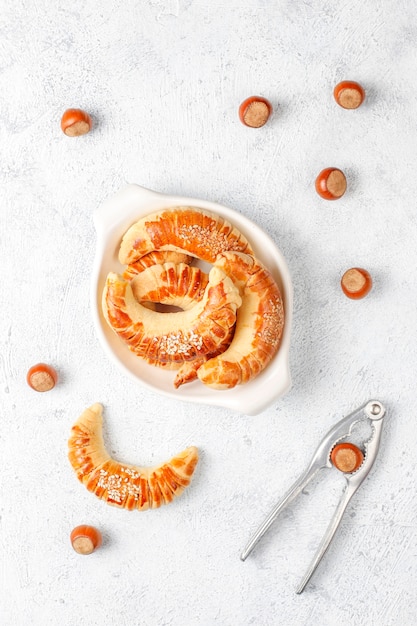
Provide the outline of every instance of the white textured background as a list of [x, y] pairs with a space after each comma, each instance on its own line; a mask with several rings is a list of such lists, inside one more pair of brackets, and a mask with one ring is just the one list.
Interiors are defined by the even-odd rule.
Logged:
[[[177, 626], [318, 625], [412, 626], [417, 620], [416, 476], [417, 114], [417, 5], [409, 0], [284, 0], [76, 0], [69, 2], [2, 0], [0, 15], [0, 187], [1, 191], [0, 438], [0, 622], [2, 626], [54, 625]], [[104, 355], [91, 326], [89, 283], [95, 245], [92, 211], [107, 197], [130, 182], [164, 192], [215, 200], [239, 210], [267, 230], [285, 255], [293, 278], [295, 294], [291, 362], [293, 389], [257, 418], [167, 400], [131, 383]], [[342, 489], [344, 479], [329, 472], [290, 508], [246, 562], [239, 561], [239, 552], [261, 520], [306, 465], [314, 449], [331, 424], [373, 396], [389, 407], [380, 453], [371, 474], [351, 504], [335, 540], [306, 592], [298, 597], [294, 591], [312, 557]], [[191, 443], [201, 448], [201, 461], [189, 490], [172, 505], [146, 513], [119, 511], [100, 502], [77, 482], [65, 455], [70, 426], [84, 409], [97, 400], [105, 405], [105, 439], [117, 459], [144, 464], [160, 463]], [[269, 97], [276, 110], [268, 125], [257, 131], [243, 127], [236, 116], [240, 101], [254, 93]], [[348, 192], [338, 203], [321, 200], [313, 190], [316, 173], [330, 165], [342, 168], [348, 176]], [[375, 288], [366, 299], [354, 303], [343, 296], [338, 283], [344, 270], [355, 265], [366, 267], [374, 277]], [[70, 529], [81, 523], [95, 524], [104, 532], [104, 548], [89, 557], [78, 556], [69, 545]], [[95, 131], [76, 140], [65, 137], [59, 127], [62, 111], [72, 106], [86, 108], [95, 118]], [[366, 89], [367, 102], [357, 111], [344, 111], [333, 102], [332, 89], [342, 78], [360, 81]], [[51, 393], [37, 394], [25, 385], [26, 369], [41, 360], [57, 367], [61, 382]]]

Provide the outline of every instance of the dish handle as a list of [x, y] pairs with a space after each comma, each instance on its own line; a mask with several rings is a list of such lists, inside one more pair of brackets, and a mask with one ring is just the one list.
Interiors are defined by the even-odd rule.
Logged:
[[136, 217], [141, 208], [145, 206], [152, 207], [152, 204], [163, 195], [135, 184], [129, 184], [112, 196], [108, 198], [101, 204], [96, 209], [93, 214], [93, 220], [97, 233], [107, 233], [113, 230], [115, 226], [120, 226], [120, 216], [123, 215], [127, 223]]

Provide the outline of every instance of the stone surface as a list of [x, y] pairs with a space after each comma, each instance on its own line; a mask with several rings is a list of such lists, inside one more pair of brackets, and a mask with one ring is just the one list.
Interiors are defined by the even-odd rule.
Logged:
[[[2, 272], [0, 330], [0, 550], [0, 623], [5, 626], [51, 625], [186, 626], [352, 625], [377, 626], [414, 625], [417, 612], [415, 397], [417, 362], [416, 335], [417, 239], [415, 172], [417, 156], [416, 5], [405, 0], [300, 2], [169, 0], [5, 3], [1, 12], [0, 77], [0, 259]], [[168, 400], [134, 384], [109, 361], [95, 337], [89, 306], [89, 281], [95, 246], [92, 210], [128, 182], [160, 191], [214, 200], [237, 209], [269, 232], [287, 259], [294, 282], [294, 323], [291, 357], [293, 388], [287, 395], [256, 418]], [[374, 396], [388, 406], [380, 454], [371, 474], [349, 507], [334, 543], [302, 597], [294, 593], [328, 523], [345, 481], [331, 473], [317, 481], [291, 506], [244, 564], [238, 555], [253, 531], [306, 465], [318, 442], [333, 422]], [[144, 465], [157, 464], [191, 444], [200, 447], [201, 460], [191, 487], [172, 505], [146, 513], [119, 511], [100, 502], [77, 482], [65, 454], [71, 423], [94, 401], [105, 405], [105, 433], [109, 449], [118, 459]], [[317, 173], [327, 166], [341, 167], [348, 179], [348, 191], [336, 204], [320, 199], [313, 188]], [[248, 129], [238, 120], [238, 104], [252, 94], [268, 97], [275, 111], [262, 129]], [[339, 284], [343, 271], [353, 266], [366, 267], [375, 281], [371, 294], [359, 303], [345, 298]], [[89, 557], [80, 557], [70, 548], [70, 529], [85, 522], [102, 530], [104, 546]], [[61, 114], [69, 107], [85, 108], [94, 119], [94, 130], [81, 138], [67, 138], [60, 129]], [[345, 111], [333, 101], [333, 85], [345, 79], [357, 80], [366, 89], [366, 100], [358, 110]], [[59, 370], [59, 384], [49, 393], [37, 394], [26, 385], [26, 370], [41, 360]]]

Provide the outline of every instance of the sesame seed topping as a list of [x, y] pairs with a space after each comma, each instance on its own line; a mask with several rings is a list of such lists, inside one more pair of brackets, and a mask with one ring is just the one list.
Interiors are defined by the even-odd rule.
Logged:
[[221, 252], [228, 250], [242, 250], [242, 244], [229, 238], [227, 233], [213, 230], [208, 227], [204, 227], [200, 225], [192, 225], [182, 224], [179, 229], [178, 234], [181, 239], [188, 245], [192, 243], [208, 251], [214, 258]]
[[269, 299], [269, 304], [270, 310], [262, 314], [263, 322], [262, 330], [259, 334], [260, 337], [265, 343], [274, 347], [279, 343], [283, 326], [283, 310], [280, 302], [274, 302]]
[[97, 487], [107, 490], [107, 499], [120, 504], [124, 502], [128, 497], [132, 497], [136, 500], [138, 500], [141, 493], [141, 487], [133, 481], [139, 481], [141, 475], [136, 471], [127, 467], [119, 467], [120, 474], [108, 474], [108, 472], [102, 469], [100, 471], [100, 477], [97, 484]]
[[160, 339], [160, 346], [159, 350], [162, 354], [164, 353], [169, 355], [182, 354], [188, 354], [192, 351], [199, 351], [203, 346], [203, 337], [191, 330], [187, 332], [178, 331], [177, 333], [172, 332], [161, 336]]

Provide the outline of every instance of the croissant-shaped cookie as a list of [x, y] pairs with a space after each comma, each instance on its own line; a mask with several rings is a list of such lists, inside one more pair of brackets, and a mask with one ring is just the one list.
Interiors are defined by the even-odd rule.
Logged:
[[199, 268], [182, 263], [176, 264], [170, 262], [149, 267], [133, 278], [130, 283], [133, 294], [139, 302], [151, 302], [174, 306], [185, 310], [195, 306], [203, 297], [209, 280], [208, 275]]
[[122, 276], [127, 280], [130, 280], [147, 268], [158, 264], [162, 264], [166, 262], [177, 263], [175, 264], [183, 263], [190, 264], [192, 260], [192, 257], [184, 253], [173, 251], [157, 251], [155, 250], [141, 257], [131, 264], [127, 266]]
[[208, 282], [203, 299], [192, 308], [185, 311], [170, 313], [162, 313], [149, 310], [138, 303], [133, 294], [131, 284], [113, 272], [108, 275], [103, 295], [103, 313], [110, 326], [125, 342], [132, 351], [156, 365], [179, 364], [205, 354], [215, 353], [220, 345], [230, 341], [230, 336], [236, 320], [236, 309], [242, 304], [238, 289], [220, 268], [213, 267], [210, 272]]
[[119, 252], [119, 259], [122, 264], [131, 264], [144, 255], [154, 250], [173, 250], [186, 253], [210, 263], [214, 262], [217, 254], [226, 250], [233, 250], [251, 253], [251, 249], [247, 240], [238, 230], [222, 217], [204, 210], [193, 207], [174, 207], [144, 217], [131, 226], [123, 237]]
[[69, 444], [69, 460], [79, 480], [98, 497], [119, 508], [145, 510], [151, 508], [157, 508], [172, 501], [176, 497], [180, 495], [189, 484], [198, 460], [198, 450], [194, 447], [189, 447], [171, 460], [155, 468], [146, 468], [119, 463], [110, 457], [105, 448], [102, 435], [102, 406], [97, 403], [84, 411], [72, 428]]
[[224, 252], [217, 257], [215, 266], [221, 268], [227, 275], [231, 276], [240, 289], [242, 304], [238, 311], [234, 336], [228, 349], [214, 358], [207, 360], [197, 371], [198, 378], [205, 384], [215, 389], [229, 389], [239, 384], [246, 383], [260, 373], [268, 364], [279, 348], [284, 322], [284, 308], [279, 288], [269, 271], [253, 256], [236, 252]]

